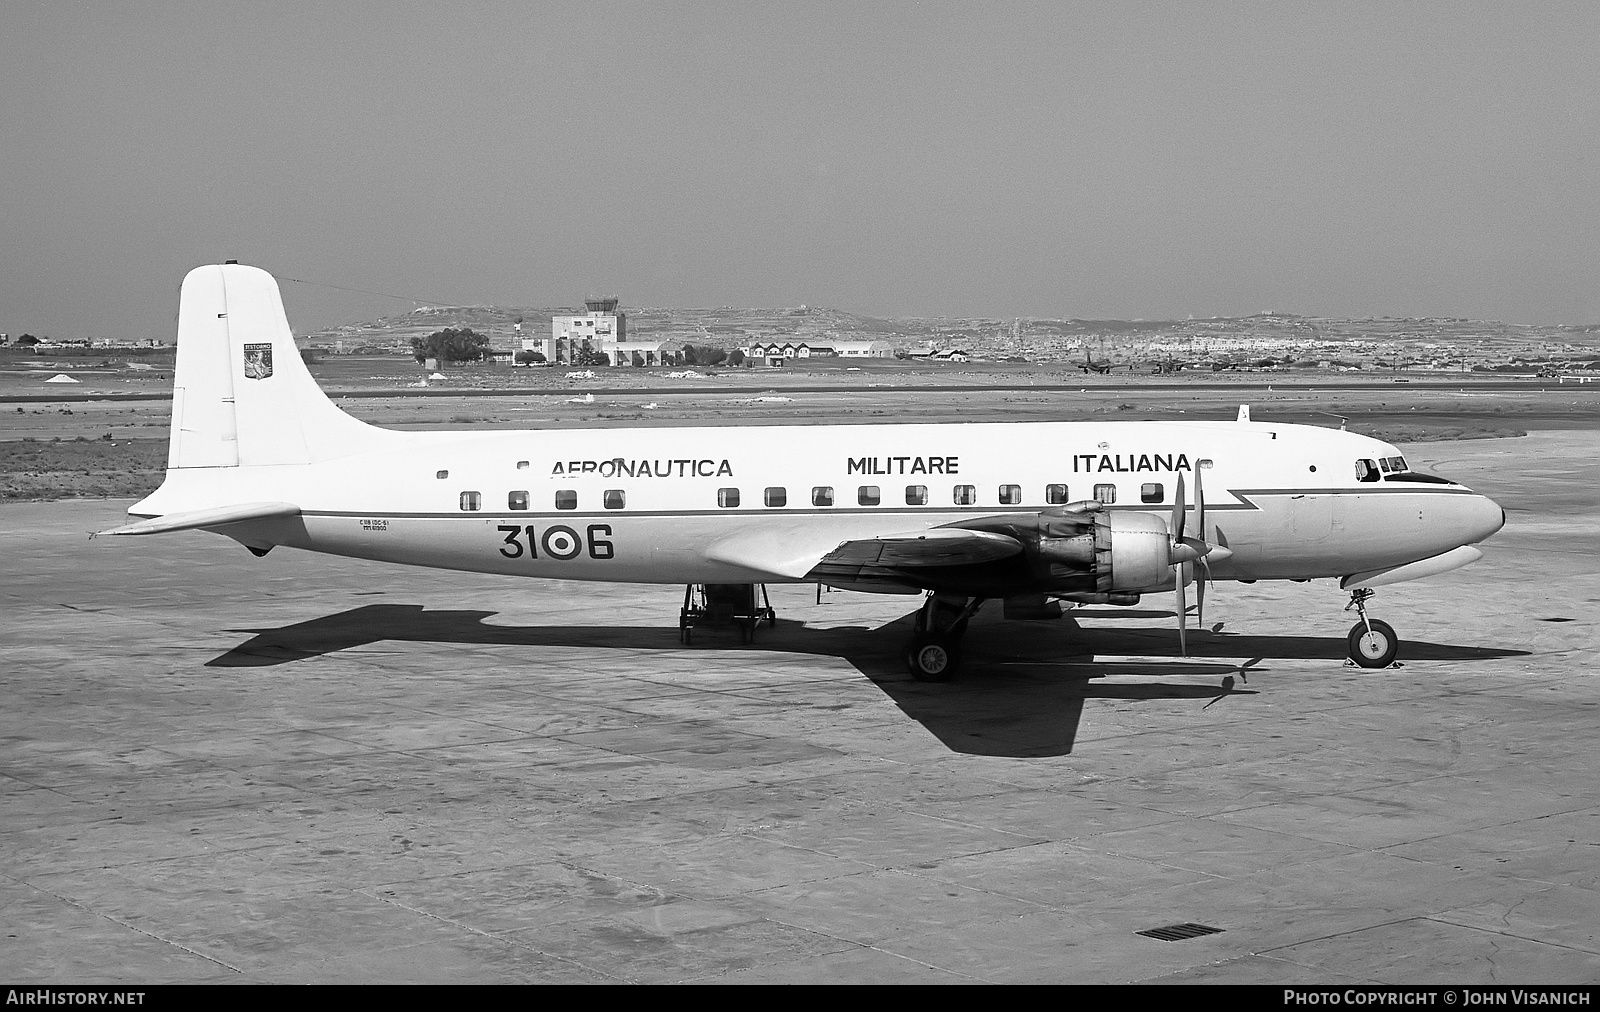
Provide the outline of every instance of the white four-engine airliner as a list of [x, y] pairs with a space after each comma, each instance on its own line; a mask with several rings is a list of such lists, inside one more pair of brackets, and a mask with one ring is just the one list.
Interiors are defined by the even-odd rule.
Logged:
[[1482, 556], [1473, 546], [1501, 529], [1505, 514], [1495, 502], [1445, 478], [1414, 472], [1396, 448], [1373, 438], [1317, 427], [1240, 421], [860, 425], [404, 432], [371, 426], [346, 415], [324, 395], [301, 361], [272, 275], [230, 262], [196, 268], [182, 282], [169, 458], [163, 486], [128, 511], [136, 521], [107, 533], [141, 535], [199, 529], [227, 535], [260, 556], [278, 546], [412, 565], [545, 578], [712, 586], [807, 582], [854, 590], [927, 595], [905, 656], [912, 675], [934, 681], [952, 673], [967, 620], [980, 603], [1000, 597], [1017, 615], [1073, 603], [1132, 604], [1145, 592], [1175, 591], [1181, 643], [1190, 582], [1338, 578], [1361, 617], [1349, 634], [1350, 657], [1365, 667], [1389, 666], [1400, 646], [1391, 627], [1365, 614], [1372, 587], [1450, 571]]

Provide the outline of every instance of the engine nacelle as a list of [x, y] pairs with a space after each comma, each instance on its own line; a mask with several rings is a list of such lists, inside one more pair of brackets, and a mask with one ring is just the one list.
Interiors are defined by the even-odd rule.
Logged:
[[1172, 581], [1171, 543], [1165, 519], [1151, 513], [1098, 511], [1088, 514], [1078, 513], [1066, 519], [1040, 515], [1034, 547], [1045, 580], [1063, 589], [1098, 594], [1125, 594], [1159, 587]]
[[1157, 515], [1140, 512], [1118, 512], [1105, 517], [1110, 550], [1108, 564], [1102, 569], [1097, 567], [1097, 591], [1137, 591], [1158, 587], [1172, 580], [1171, 542], [1166, 521]]
[[1022, 541], [1039, 585], [1046, 592], [1097, 596], [1112, 594], [1123, 598], [1170, 584], [1174, 578], [1171, 542], [1166, 520], [1159, 515], [1138, 511], [1105, 511], [1095, 502], [1033, 513], [989, 517], [963, 526], [1005, 534]]

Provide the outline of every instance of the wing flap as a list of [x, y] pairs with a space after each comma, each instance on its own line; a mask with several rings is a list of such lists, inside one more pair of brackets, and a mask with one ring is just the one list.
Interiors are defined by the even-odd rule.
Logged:
[[949, 528], [863, 537], [847, 528], [848, 522], [812, 520], [798, 523], [765, 525], [720, 539], [704, 549], [705, 558], [788, 579], [802, 580], [820, 564], [856, 566], [901, 567], [949, 566], [989, 561], [1022, 552], [1022, 544], [1004, 534]]
[[301, 511], [299, 506], [283, 502], [260, 502], [175, 513], [140, 521], [98, 533], [116, 536], [157, 534], [178, 531], [208, 528], [249, 521], [297, 516]]
[[978, 564], [1012, 556], [1022, 552], [1022, 545], [1016, 539], [1003, 534], [958, 528], [934, 528], [926, 531], [847, 541], [819, 561], [827, 565], [870, 566], [893, 568], [939, 567]]

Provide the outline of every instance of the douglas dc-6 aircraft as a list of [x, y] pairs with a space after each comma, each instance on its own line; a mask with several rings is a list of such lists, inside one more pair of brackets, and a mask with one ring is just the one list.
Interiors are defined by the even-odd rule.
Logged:
[[927, 595], [904, 656], [914, 677], [939, 681], [953, 672], [966, 622], [981, 602], [1002, 598], [1008, 613], [1038, 617], [1065, 603], [1132, 604], [1144, 593], [1174, 591], [1182, 647], [1189, 583], [1219, 580], [1338, 578], [1360, 618], [1349, 634], [1350, 656], [1363, 667], [1387, 667], [1399, 648], [1392, 627], [1365, 614], [1372, 587], [1451, 571], [1482, 556], [1474, 547], [1504, 525], [1501, 507], [1455, 482], [1411, 470], [1395, 447], [1361, 435], [1317, 427], [1237, 421], [858, 425], [405, 433], [371, 426], [342, 413], [319, 389], [298, 355], [273, 276], [233, 262], [196, 268], [182, 282], [169, 460], [163, 486], [128, 511], [137, 521], [106, 533], [144, 535], [198, 529], [224, 534], [259, 556], [281, 546], [396, 563], [488, 573], [578, 580], [713, 585], [807, 582], [871, 592]]

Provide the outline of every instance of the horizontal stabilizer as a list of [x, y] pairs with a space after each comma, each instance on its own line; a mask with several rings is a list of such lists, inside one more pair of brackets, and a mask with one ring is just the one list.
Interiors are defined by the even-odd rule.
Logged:
[[1382, 586], [1433, 576], [1461, 568], [1483, 557], [1481, 551], [1471, 546], [1461, 546], [1442, 554], [1403, 565], [1353, 574], [1342, 579], [1340, 585], [1342, 589], [1350, 590]]
[[208, 528], [249, 521], [298, 516], [301, 511], [299, 506], [283, 502], [261, 502], [176, 513], [144, 520], [99, 533], [111, 535], [142, 535]]

